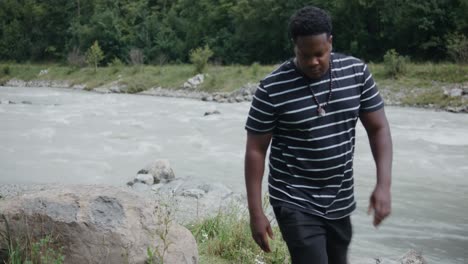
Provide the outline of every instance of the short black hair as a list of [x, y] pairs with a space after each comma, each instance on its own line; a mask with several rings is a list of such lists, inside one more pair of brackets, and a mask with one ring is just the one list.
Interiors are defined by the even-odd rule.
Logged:
[[289, 24], [289, 33], [291, 38], [296, 41], [297, 37], [302, 36], [318, 35], [321, 34], [326, 33], [327, 37], [331, 35], [332, 27], [331, 17], [329, 15], [325, 10], [312, 6], [307, 6], [300, 9], [293, 14], [290, 19]]

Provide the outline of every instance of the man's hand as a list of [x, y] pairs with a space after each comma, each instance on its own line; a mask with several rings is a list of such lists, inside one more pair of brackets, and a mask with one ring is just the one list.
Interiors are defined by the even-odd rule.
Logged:
[[274, 239], [273, 233], [268, 219], [263, 212], [257, 216], [252, 216], [251, 214], [250, 221], [250, 225], [253, 239], [260, 247], [264, 252], [271, 252], [270, 246], [269, 245], [268, 236], [272, 239]]
[[368, 214], [374, 213], [373, 225], [377, 228], [385, 218], [390, 215], [391, 211], [391, 199], [390, 188], [384, 188], [377, 186], [371, 195], [368, 210]]

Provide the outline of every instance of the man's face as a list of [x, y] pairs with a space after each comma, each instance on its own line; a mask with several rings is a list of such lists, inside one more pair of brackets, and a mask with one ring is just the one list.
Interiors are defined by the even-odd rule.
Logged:
[[329, 62], [332, 49], [332, 36], [327, 37], [326, 33], [318, 35], [304, 36], [300, 36], [296, 39], [294, 48], [296, 59], [296, 63], [298, 67], [304, 74], [313, 79], [317, 79], [324, 75], [327, 71], [329, 67]]

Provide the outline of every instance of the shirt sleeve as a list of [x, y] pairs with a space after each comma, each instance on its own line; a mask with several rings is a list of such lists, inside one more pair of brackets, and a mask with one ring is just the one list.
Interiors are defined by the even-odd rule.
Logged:
[[245, 127], [247, 131], [258, 134], [266, 134], [270, 133], [275, 129], [277, 121], [277, 116], [274, 105], [271, 101], [271, 99], [266, 89], [264, 89], [262, 84], [260, 83], [256, 90], [252, 101], [247, 120]]
[[380, 95], [371, 73], [368, 68], [367, 63], [363, 69], [363, 80], [360, 99], [360, 112], [371, 112], [376, 111], [384, 107], [384, 103], [382, 98]]

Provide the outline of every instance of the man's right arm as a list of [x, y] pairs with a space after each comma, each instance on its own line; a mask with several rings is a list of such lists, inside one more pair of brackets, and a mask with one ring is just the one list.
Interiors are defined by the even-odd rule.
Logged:
[[251, 229], [253, 238], [257, 244], [261, 247], [263, 251], [267, 252], [271, 251], [269, 246], [268, 237], [273, 238], [272, 230], [269, 221], [263, 212], [262, 203], [262, 182], [266, 153], [271, 140], [272, 134], [256, 134], [248, 132], [247, 137], [245, 160], [245, 178], [247, 195]]

